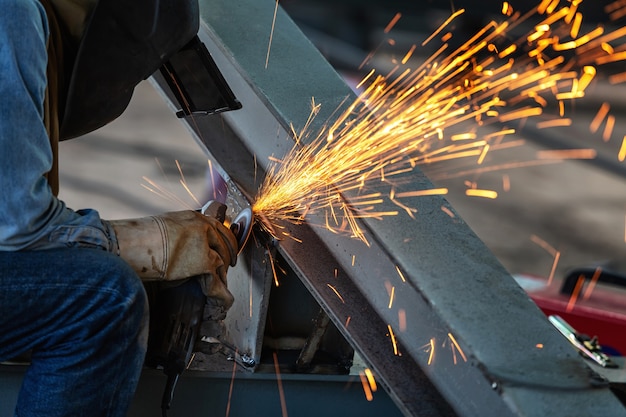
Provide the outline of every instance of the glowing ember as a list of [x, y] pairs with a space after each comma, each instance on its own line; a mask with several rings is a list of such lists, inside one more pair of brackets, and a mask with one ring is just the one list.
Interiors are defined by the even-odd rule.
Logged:
[[398, 347], [396, 338], [392, 328], [391, 325], [388, 325], [388, 328], [389, 336], [391, 339], [393, 347], [394, 355], [399, 356], [400, 354]]
[[585, 281], [584, 275], [580, 275], [577, 281], [574, 289], [571, 295], [567, 305], [566, 308], [566, 312], [571, 312], [573, 309], [583, 286]]
[[597, 283], [602, 272], [602, 268], [598, 267], [595, 270], [589, 285], [586, 289], [583, 296], [583, 299], [587, 300], [591, 295], [595, 286]]
[[453, 348], [452, 347], [453, 354], [453, 358], [455, 365], [456, 363], [456, 357], [455, 348], [457, 352], [458, 351], [462, 358], [464, 362], [467, 362], [467, 358], [464, 353], [462, 349], [460, 347], [454, 336], [450, 333], [448, 333], [448, 338], [451, 340]]
[[560, 259], [561, 253], [559, 251], [544, 240], [539, 237], [535, 235], [531, 235], [531, 241], [543, 248], [547, 252], [553, 256], [553, 262], [550, 273], [548, 278], [547, 285], [551, 285], [555, 275], [556, 269]]
[[[307, 128], [320, 107], [313, 102], [311, 116], [301, 133], [294, 132], [296, 143], [292, 151], [281, 160], [274, 160], [258, 192], [253, 209], [269, 227], [282, 221], [299, 223], [309, 214], [323, 214], [326, 229], [347, 234], [368, 242], [356, 219], [361, 218], [379, 219], [405, 212], [413, 218], [416, 212], [403, 198], [447, 193], [446, 189], [397, 191], [409, 182], [404, 177], [412, 172], [416, 166], [469, 157], [478, 165], [483, 164], [489, 152], [512, 145], [504, 139], [516, 130], [502, 124], [519, 123], [533, 117], [543, 117], [536, 127], [544, 128], [570, 125], [572, 120], [563, 117], [565, 101], [584, 97], [586, 88], [596, 78], [596, 66], [626, 60], [626, 54], [609, 43], [626, 35], [624, 28], [608, 33], [600, 26], [581, 35], [582, 16], [578, 10], [579, 1], [572, 1], [563, 6], [556, 0], [544, 0], [526, 15], [514, 10], [509, 2], [503, 4], [502, 13], [505, 18], [502, 22], [491, 21], [468, 40], [451, 52], [450, 36], [445, 34], [437, 51], [416, 68], [408, 65], [416, 47], [411, 47], [402, 60], [385, 77], [372, 70], [360, 84], [364, 91], [343, 113], [319, 132], [308, 132]], [[593, 150], [542, 151], [537, 158], [559, 159], [596, 157]], [[610, 136], [615, 121], [608, 116], [609, 107], [605, 102], [589, 128], [595, 132], [606, 119], [604, 137]], [[465, 11], [459, 10], [450, 16], [422, 45], [433, 42], [439, 34]], [[513, 41], [509, 32], [532, 19], [538, 20], [526, 34]], [[473, 189], [466, 190], [468, 195], [496, 199], [496, 191]], [[391, 202], [402, 210], [378, 210], [385, 201]], [[558, 116], [546, 119], [544, 112], [558, 106]], [[606, 11], [616, 16], [625, 9], [620, 4]], [[484, 167], [473, 174], [515, 165]], [[385, 29], [387, 33], [401, 17], [398, 13]], [[472, 122], [471, 131], [464, 131], [468, 122]], [[500, 132], [493, 136], [493, 126]], [[491, 130], [481, 133], [487, 125]]]
[[369, 384], [366, 376], [364, 372], [359, 372], [359, 376], [361, 381], [364, 393], [368, 402], [373, 400], [373, 394]]

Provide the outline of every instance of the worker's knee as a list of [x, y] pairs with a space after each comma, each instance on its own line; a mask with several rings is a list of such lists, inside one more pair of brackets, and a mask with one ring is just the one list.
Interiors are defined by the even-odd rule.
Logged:
[[[148, 304], [146, 292], [142, 282], [132, 268], [121, 258], [107, 252], [93, 251], [100, 260], [101, 267], [96, 273], [94, 285], [101, 286], [100, 296], [106, 309], [110, 309], [111, 320], [118, 320], [128, 327], [127, 332], [146, 333], [148, 321]], [[144, 336], [147, 342], [147, 333]]]

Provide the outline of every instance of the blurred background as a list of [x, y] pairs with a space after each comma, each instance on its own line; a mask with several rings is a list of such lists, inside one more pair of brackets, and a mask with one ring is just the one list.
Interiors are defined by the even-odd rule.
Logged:
[[[512, 274], [524, 273], [547, 277], [556, 264], [556, 276], [563, 276], [570, 268], [610, 262], [621, 263], [626, 257], [626, 163], [619, 160], [618, 155], [626, 130], [626, 84], [610, 84], [604, 74], [598, 74], [583, 100], [571, 109], [572, 127], [539, 130], [528, 126], [519, 129], [518, 134], [525, 146], [490, 155], [492, 165], [515, 161], [537, 161], [537, 153], [542, 150], [592, 148], [596, 150], [596, 157], [588, 160], [565, 160], [555, 163], [482, 173], [464, 172], [463, 167], [453, 162], [420, 167], [437, 186], [449, 188], [448, 200]], [[109, 125], [87, 136], [60, 144], [61, 196], [73, 209], [91, 207], [99, 210], [104, 218], [124, 218], [202, 206], [208, 158], [148, 81], [137, 88], [131, 104], [123, 116]], [[334, 67], [353, 87], [371, 67], [384, 73], [415, 44], [419, 45], [455, 10], [466, 8], [465, 16], [454, 24], [455, 38], [463, 42], [492, 18], [500, 15], [502, 1], [430, 1], [282, 0], [280, 4]], [[603, 102], [609, 102], [615, 124], [611, 138], [602, 138], [603, 129], [591, 132], [590, 125]], [[606, 20], [602, 7], [609, 2], [588, 1], [584, 6], [585, 28], [594, 28], [599, 22], [613, 28], [617, 23]], [[465, 191], [473, 184], [479, 188], [496, 190], [499, 197], [492, 199], [465, 196]], [[433, 45], [416, 49], [412, 59], [420, 63], [433, 53]], [[384, 29], [399, 12], [400, 18], [388, 34]], [[197, 200], [190, 196], [181, 182], [185, 183]], [[519, 7], [532, 7], [534, 3], [523, 2]], [[361, 64], [375, 51], [366, 65]]]

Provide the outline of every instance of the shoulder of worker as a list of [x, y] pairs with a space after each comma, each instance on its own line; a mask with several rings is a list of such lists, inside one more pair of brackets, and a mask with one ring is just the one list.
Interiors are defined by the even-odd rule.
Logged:
[[99, 0], [41, 0], [44, 1], [48, 1], [53, 7], [59, 20], [64, 24], [71, 36], [77, 40], [80, 40], [84, 32], [88, 19], [97, 3]]

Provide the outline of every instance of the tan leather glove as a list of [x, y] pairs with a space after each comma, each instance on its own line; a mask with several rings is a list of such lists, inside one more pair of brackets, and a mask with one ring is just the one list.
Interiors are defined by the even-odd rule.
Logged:
[[190, 210], [166, 213], [161, 215], [135, 219], [107, 221], [112, 227], [116, 237], [120, 256], [131, 265], [141, 279], [146, 281], [161, 280], [178, 280], [196, 276], [203, 276], [200, 281], [205, 295], [217, 299], [218, 303], [227, 309], [233, 304], [233, 297], [227, 287], [227, 268], [236, 264], [237, 250], [237, 241], [233, 233], [215, 218]]

